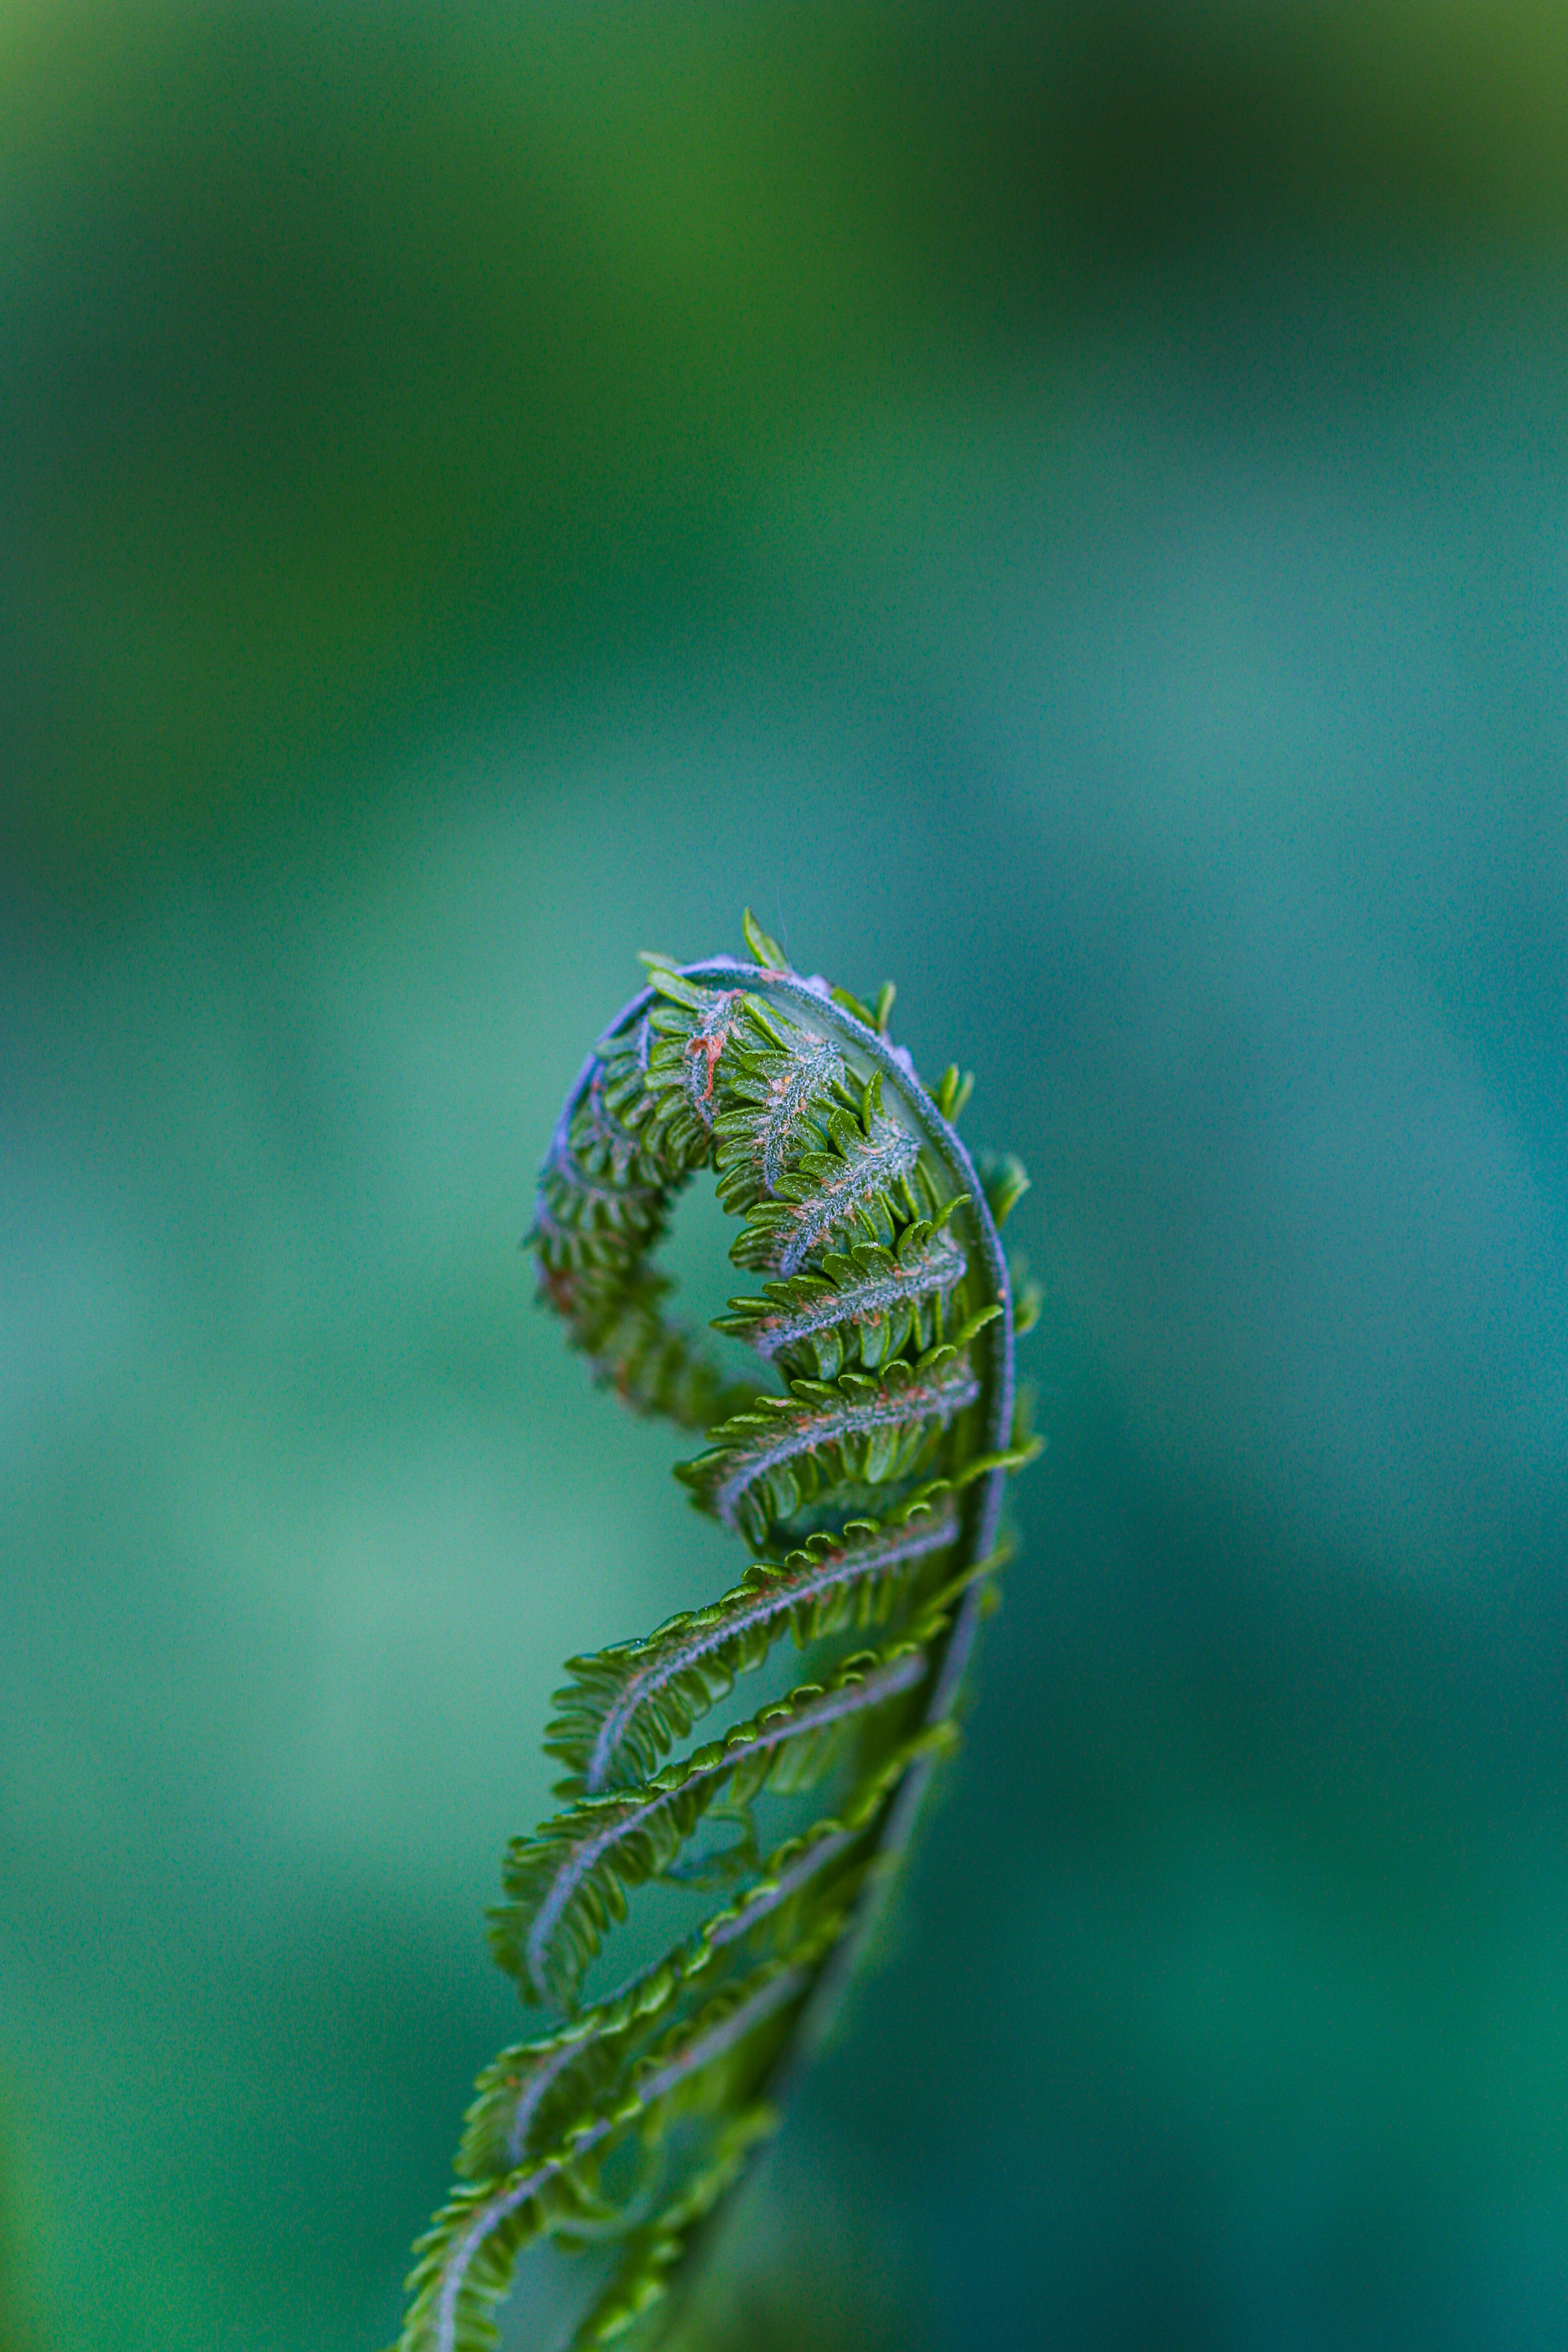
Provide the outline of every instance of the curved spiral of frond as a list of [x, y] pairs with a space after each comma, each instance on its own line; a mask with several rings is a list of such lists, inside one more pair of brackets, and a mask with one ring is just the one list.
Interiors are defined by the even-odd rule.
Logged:
[[[617, 2242], [620, 2257], [573, 2345], [651, 2344], [685, 2255], [769, 2128], [784, 2078], [822, 2021], [899, 1857], [930, 1769], [954, 1743], [953, 1706], [993, 1571], [1002, 1563], [1005, 1482], [1037, 1449], [1015, 1410], [1012, 1343], [1036, 1300], [1015, 1297], [996, 1229], [1028, 1180], [1015, 1159], [972, 1161], [952, 1126], [969, 1087], [953, 1067], [931, 1095], [887, 1034], [890, 985], [875, 1006], [795, 973], [747, 915], [748, 963], [647, 959], [650, 982], [600, 1038], [567, 1102], [542, 1170], [531, 1234], [542, 1294], [602, 1381], [633, 1409], [708, 1433], [705, 1449], [679, 1470], [697, 1506], [747, 1538], [754, 1556], [741, 1582], [710, 1606], [674, 1617], [647, 1638], [572, 1661], [546, 1745], [565, 1768], [560, 1813], [509, 1848], [490, 1944], [527, 2004], [554, 2011], [556, 2023], [501, 2053], [480, 2076], [458, 2156], [458, 2184], [420, 2245], [399, 2352], [476, 2352], [498, 2341], [493, 2317], [521, 2248], [537, 2237]], [[714, 1326], [752, 1350], [753, 1378], [731, 1379], [667, 1309], [672, 1286], [655, 1262], [680, 1191], [705, 1168], [738, 1226], [731, 1261], [763, 1279]], [[605, 1943], [634, 1905], [709, 1886], [724, 1890], [722, 1906], [616, 1988], [592, 1990]], [[809, 1675], [681, 1755], [697, 1725], [768, 1663], [787, 1633]]]

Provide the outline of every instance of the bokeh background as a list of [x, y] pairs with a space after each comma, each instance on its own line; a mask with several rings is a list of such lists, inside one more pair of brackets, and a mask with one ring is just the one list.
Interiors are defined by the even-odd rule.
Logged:
[[[739, 1563], [666, 1476], [678, 1442], [616, 1416], [533, 1308], [518, 1246], [541, 1145], [586, 1041], [637, 982], [632, 950], [733, 949], [745, 899], [807, 971], [901, 989], [897, 1026], [924, 1066], [973, 1065], [969, 1131], [1035, 1170], [1015, 1233], [1049, 1292], [1029, 1363], [1051, 1449], [1019, 1492], [1024, 1548], [982, 1662], [967, 1751], [928, 1828], [895, 1934], [733, 2231], [710, 2345], [1093, 2352], [1539, 2352], [1568, 2343], [1568, 12], [1524, 0], [1061, 0], [1060, 5], [144, 5], [0, 6], [0, 2344], [6, 2352], [371, 2352], [395, 2332], [407, 2243], [442, 2191], [468, 2081], [517, 2019], [479, 1932], [504, 1837], [546, 1806], [538, 1738], [561, 1659], [713, 1591]], [[565, 2289], [547, 2264], [519, 2293], [509, 2345], [557, 2341]]]

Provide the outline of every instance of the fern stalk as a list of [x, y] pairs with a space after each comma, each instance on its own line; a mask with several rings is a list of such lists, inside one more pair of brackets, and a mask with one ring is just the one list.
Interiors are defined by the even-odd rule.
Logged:
[[[953, 1709], [1004, 1542], [1006, 1478], [1036, 1452], [1015, 1411], [1013, 1339], [1033, 1318], [1033, 1297], [1016, 1298], [997, 1228], [1027, 1181], [1016, 1160], [973, 1162], [952, 1126], [969, 1086], [951, 1068], [932, 1096], [888, 1033], [890, 985], [873, 1007], [795, 972], [747, 914], [748, 963], [722, 957], [685, 968], [648, 956], [649, 982], [600, 1037], [565, 1105], [542, 1169], [531, 1234], [542, 1293], [596, 1372], [634, 1410], [708, 1432], [705, 1451], [679, 1469], [697, 1506], [749, 1539], [756, 1555], [742, 1581], [708, 1608], [678, 1615], [648, 1638], [572, 1661], [547, 1748], [566, 1768], [561, 1813], [509, 1848], [490, 1945], [527, 2004], [553, 2009], [561, 2022], [500, 2055], [480, 2078], [458, 2156], [459, 2184], [420, 2245], [399, 2352], [482, 2352], [521, 2247], [541, 2236], [618, 2242], [619, 2264], [573, 2336], [573, 2348], [658, 2341], [680, 2264], [770, 2128], [786, 2077], [822, 2031], [900, 1856], [931, 1769], [954, 1743]], [[689, 1331], [666, 1318], [669, 1284], [654, 1261], [680, 1191], [706, 1168], [739, 1228], [731, 1258], [763, 1282], [716, 1325], [754, 1351], [755, 1379], [729, 1382]], [[616, 1990], [584, 2000], [606, 1940], [646, 1889], [727, 1887], [730, 1899]], [[680, 1757], [674, 1750], [790, 1633], [812, 1677]], [[763, 1829], [776, 1817], [784, 1836], [764, 1855]]]

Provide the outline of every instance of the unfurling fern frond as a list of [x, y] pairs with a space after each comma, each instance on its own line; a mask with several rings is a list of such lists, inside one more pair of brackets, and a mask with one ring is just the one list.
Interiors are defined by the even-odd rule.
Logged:
[[[1002, 1559], [1005, 1479], [1037, 1450], [1015, 1406], [1013, 1293], [996, 1228], [1028, 1181], [1016, 1160], [972, 1161], [952, 1126], [970, 1085], [952, 1067], [931, 1097], [888, 1034], [890, 985], [874, 1007], [794, 971], [748, 914], [749, 964], [722, 958], [684, 969], [648, 956], [650, 983], [609, 1026], [574, 1087], [542, 1171], [532, 1233], [542, 1295], [602, 1380], [635, 1409], [708, 1432], [706, 1450], [680, 1469], [698, 1507], [745, 1536], [758, 1555], [733, 1590], [637, 1641], [572, 1661], [546, 1744], [565, 1768], [562, 1812], [509, 1849], [491, 1948], [527, 2002], [556, 2011], [555, 2026], [501, 2054], [480, 2078], [458, 2156], [459, 2184], [421, 2245], [400, 2352], [477, 2352], [497, 2341], [493, 2317], [521, 2248], [537, 2236], [618, 2242], [618, 2267], [573, 2338], [575, 2347], [655, 2341], [672, 2278], [766, 2131], [785, 2074], [821, 2027], [902, 1848], [932, 1764], [954, 1744], [953, 1707], [992, 1574]], [[756, 1376], [732, 1381], [664, 1311], [671, 1285], [652, 1262], [682, 1188], [705, 1167], [739, 1226], [731, 1258], [764, 1280], [714, 1327], [751, 1346]], [[615, 1990], [583, 2000], [607, 1937], [632, 1908], [709, 1885], [726, 1889], [725, 1905]], [[679, 1758], [671, 1753], [788, 1635], [807, 1656], [807, 1678]]]

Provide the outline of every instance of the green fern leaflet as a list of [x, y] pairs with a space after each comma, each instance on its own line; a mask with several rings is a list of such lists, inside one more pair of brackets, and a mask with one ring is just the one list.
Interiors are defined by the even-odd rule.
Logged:
[[[796, 973], [747, 913], [748, 963], [723, 958], [684, 968], [647, 956], [650, 982], [595, 1045], [564, 1108], [542, 1171], [532, 1233], [542, 1295], [602, 1381], [631, 1407], [706, 1433], [705, 1450], [680, 1469], [697, 1505], [746, 1539], [753, 1559], [732, 1591], [640, 1640], [571, 1662], [547, 1747], [564, 1768], [559, 1814], [510, 1848], [489, 1936], [497, 1962], [555, 2023], [500, 2055], [480, 2078], [458, 2158], [458, 2185], [420, 2245], [399, 2352], [477, 2352], [498, 2342], [494, 2316], [521, 2248], [540, 2236], [617, 2248], [615, 2273], [573, 2336], [574, 2348], [657, 2342], [675, 2275], [769, 2128], [786, 2074], [821, 2031], [899, 1858], [933, 1764], [952, 1747], [958, 1691], [1004, 1543], [1005, 1480], [1035, 1453], [1014, 1401], [1013, 1343], [1036, 1305], [1014, 1291], [996, 1231], [1027, 1181], [1016, 1160], [973, 1162], [952, 1127], [969, 1087], [954, 1067], [930, 1094], [888, 1032], [890, 985], [873, 1006]], [[709, 1168], [739, 1229], [730, 1255], [758, 1282], [716, 1325], [755, 1352], [756, 1376], [737, 1384], [665, 1310], [671, 1285], [653, 1262], [683, 1187]], [[706, 1916], [619, 1985], [598, 1989], [610, 1935], [660, 1892], [715, 1899]], [[807, 1675], [694, 1748], [697, 1726], [789, 1635]]]

